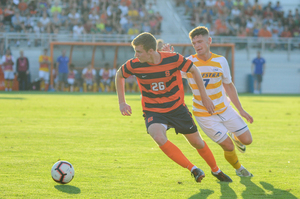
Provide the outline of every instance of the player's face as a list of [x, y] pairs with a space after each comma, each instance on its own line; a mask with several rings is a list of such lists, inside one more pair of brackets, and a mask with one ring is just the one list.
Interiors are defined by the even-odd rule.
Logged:
[[199, 55], [204, 55], [210, 51], [211, 37], [210, 37], [207, 35], [196, 35], [192, 40], [192, 44], [198, 56]]
[[147, 52], [145, 50], [142, 45], [137, 45], [139, 46], [134, 46], [135, 53], [135, 57], [138, 58], [141, 63], [147, 62], [150, 58], [150, 54]]

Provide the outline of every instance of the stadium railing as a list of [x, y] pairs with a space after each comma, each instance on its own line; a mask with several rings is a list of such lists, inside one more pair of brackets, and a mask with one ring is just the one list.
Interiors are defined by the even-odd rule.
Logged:
[[[130, 43], [133, 37], [131, 35], [115, 34], [86, 34], [79, 36], [75, 36], [72, 34], [50, 34], [44, 33], [40, 34], [30, 33], [2, 33], [0, 36], [0, 41], [4, 43], [4, 48], [15, 45], [14, 41], [30, 41], [31, 45], [34, 46], [49, 47], [50, 42], [58, 41], [63, 42], [72, 42], [76, 41], [89, 42], [107, 42], [126, 43]], [[213, 43], [217, 43], [221, 44], [232, 43], [236, 45], [237, 47], [241, 46], [241, 48], [248, 50], [252, 48], [260, 49], [263, 51], [270, 45], [275, 44], [280, 47], [284, 48], [288, 54], [288, 60], [289, 58], [289, 52], [295, 48], [300, 48], [300, 37], [296, 38], [279, 38], [271, 37], [273, 38], [253, 37], [247, 37], [225, 36], [212, 36], [213, 40]], [[167, 38], [167, 43], [173, 43], [184, 44], [189, 43], [189, 40], [181, 35], [176, 36], [176, 34], [171, 35], [157, 35], [156, 38]]]

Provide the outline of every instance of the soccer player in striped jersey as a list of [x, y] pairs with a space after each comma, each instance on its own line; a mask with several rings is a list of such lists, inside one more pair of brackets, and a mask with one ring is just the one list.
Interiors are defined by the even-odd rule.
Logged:
[[156, 39], [151, 33], [142, 33], [135, 38], [131, 43], [135, 51], [135, 58], [129, 60], [121, 66], [116, 75], [116, 88], [118, 96], [120, 110], [123, 116], [130, 116], [132, 113], [131, 107], [125, 102], [125, 96], [124, 79], [132, 75], [136, 76], [142, 96], [141, 100], [142, 104], [147, 131], [161, 149], [168, 157], [181, 166], [188, 169], [194, 177], [196, 182], [200, 182], [205, 176], [204, 172], [189, 161], [177, 146], [167, 139], [166, 131], [170, 125], [174, 127], [176, 132], [184, 135], [189, 142], [198, 152], [211, 168], [213, 175], [222, 181], [232, 182], [232, 180], [220, 170], [211, 151], [200, 135], [189, 111], [184, 102], [184, 94], [182, 80], [180, 71], [189, 72], [192, 74], [199, 89], [204, 105], [210, 114], [213, 114], [214, 105], [206, 93], [202, 78], [199, 71], [193, 63], [177, 53], [161, 52], [157, 52]]
[[[206, 91], [210, 98], [213, 102], [215, 107], [213, 115], [204, 105], [202, 97], [200, 94], [198, 87], [192, 74], [190, 73], [182, 74], [186, 76], [193, 93], [193, 113], [202, 130], [215, 142], [219, 144], [223, 149], [225, 158], [236, 170], [236, 174], [241, 177], [252, 177], [253, 175], [242, 166], [237, 156], [232, 140], [234, 141], [239, 151], [244, 153], [246, 149], [246, 145], [252, 144], [252, 137], [249, 128], [242, 118], [243, 116], [248, 122], [253, 123], [253, 118], [243, 108], [241, 104], [235, 87], [231, 79], [228, 63], [225, 57], [215, 54], [210, 51], [210, 44], [212, 43], [212, 39], [209, 34], [209, 30], [205, 27], [201, 26], [190, 31], [189, 35], [196, 54], [190, 56], [187, 58], [194, 63], [200, 71], [206, 88]], [[168, 51], [174, 51], [174, 48], [170, 49], [170, 45], [165, 45], [163, 50]], [[230, 104], [230, 100], [238, 110], [239, 114], [234, 110]], [[227, 98], [226, 94], [228, 95], [229, 99]], [[227, 135], [227, 131], [230, 136]]]

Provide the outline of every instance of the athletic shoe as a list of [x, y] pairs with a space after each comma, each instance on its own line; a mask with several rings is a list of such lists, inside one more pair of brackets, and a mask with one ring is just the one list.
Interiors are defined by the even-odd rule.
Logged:
[[236, 174], [241, 177], [253, 177], [253, 173], [252, 175], [248, 170], [244, 168], [245, 169], [243, 169], [240, 171], [236, 170]]
[[222, 182], [232, 182], [232, 180], [229, 176], [225, 174], [221, 171], [222, 172], [217, 173], [219, 174], [213, 174], [215, 173], [211, 172], [213, 176], [214, 176], [219, 180]]
[[196, 169], [192, 170], [191, 175], [193, 175], [196, 181], [197, 182], [201, 182], [201, 181], [205, 176], [204, 172], [200, 169], [198, 168], [194, 168]]
[[231, 137], [235, 144], [237, 148], [241, 153], [245, 153], [246, 149], [246, 146], [239, 141], [235, 136], [233, 133], [229, 132], [230, 137]]

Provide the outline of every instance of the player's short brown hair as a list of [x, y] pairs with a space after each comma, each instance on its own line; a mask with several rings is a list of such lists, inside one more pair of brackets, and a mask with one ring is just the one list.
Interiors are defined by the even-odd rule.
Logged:
[[191, 40], [196, 36], [199, 35], [205, 36], [206, 35], [210, 36], [209, 35], [209, 31], [207, 27], [203, 26], [199, 26], [195, 28], [189, 32], [189, 36]]
[[151, 33], [146, 32], [139, 34], [131, 43], [132, 47], [142, 45], [145, 51], [147, 52], [151, 49], [154, 49], [152, 50], [156, 51], [156, 39]]

